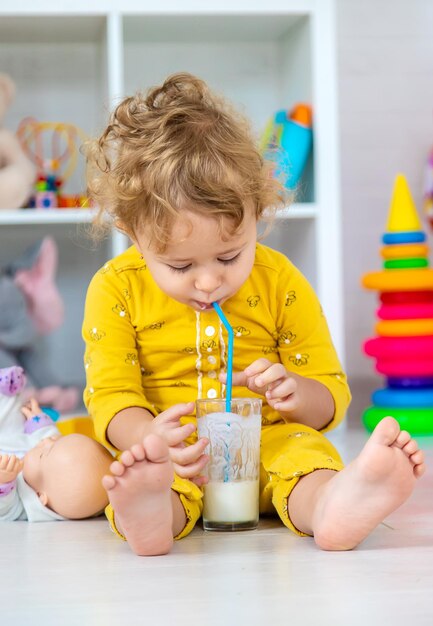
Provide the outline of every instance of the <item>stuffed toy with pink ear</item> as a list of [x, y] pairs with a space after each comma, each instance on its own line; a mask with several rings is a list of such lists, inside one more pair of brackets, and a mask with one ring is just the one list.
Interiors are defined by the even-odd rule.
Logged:
[[45, 335], [59, 327], [63, 321], [64, 313], [63, 303], [55, 283], [55, 277], [58, 256], [56, 244], [52, 238], [45, 237], [40, 246], [39, 252], [32, 267], [24, 269], [19, 269], [15, 272], [14, 281], [24, 295], [27, 303], [28, 312], [39, 334]]
[[[36, 169], [24, 152], [15, 134], [4, 128], [0, 128], [0, 209], [17, 209], [22, 207], [33, 192], [33, 187], [36, 177]], [[0, 124], [1, 124], [15, 94], [15, 84], [7, 74], [0, 74]]]
[[62, 324], [64, 316], [64, 308], [62, 299], [55, 283], [57, 264], [57, 248], [54, 240], [46, 236], [21, 257], [0, 270], [0, 368], [18, 366], [23, 367], [26, 372], [30, 387], [24, 391], [24, 397], [34, 397], [41, 404], [53, 407], [56, 411], [63, 412], [72, 410], [78, 405], [79, 393], [77, 387], [65, 387], [54, 372], [48, 366], [45, 356], [41, 350], [41, 336], [50, 333]]

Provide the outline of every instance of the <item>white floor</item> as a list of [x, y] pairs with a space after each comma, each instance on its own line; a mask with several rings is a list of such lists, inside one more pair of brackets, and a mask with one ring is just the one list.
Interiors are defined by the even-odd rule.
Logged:
[[[105, 520], [32, 524], [24, 522], [3, 523], [1, 527], [0, 572], [0, 624], [58, 626], [122, 626], [129, 624], [228, 626], [282, 625], [299, 626], [362, 626], [415, 624], [433, 626], [433, 478], [431, 470], [421, 481], [411, 500], [392, 515], [355, 551], [343, 553], [319, 552], [312, 540], [295, 537], [276, 520], [263, 520], [256, 531], [233, 533], [205, 533], [198, 528], [187, 538], [177, 543], [169, 556], [141, 558], [132, 555], [127, 546], [110, 533]], [[357, 453], [366, 437], [361, 428], [349, 428], [335, 434], [332, 438], [347, 462]], [[420, 442], [426, 451], [430, 468], [433, 463], [433, 440], [424, 439]]]

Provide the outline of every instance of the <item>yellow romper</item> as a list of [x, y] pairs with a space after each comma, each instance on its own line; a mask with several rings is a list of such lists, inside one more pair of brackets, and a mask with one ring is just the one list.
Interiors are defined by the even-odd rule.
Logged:
[[[170, 298], [156, 284], [137, 250], [133, 247], [108, 262], [95, 274], [88, 289], [83, 326], [83, 336], [86, 344], [85, 363], [87, 378], [84, 400], [93, 419], [97, 440], [112, 450], [106, 434], [109, 422], [120, 410], [134, 406], [146, 408], [155, 415], [177, 403], [223, 396], [224, 386], [218, 381], [218, 373], [225, 368], [227, 355], [227, 334], [214, 309], [199, 312]], [[350, 391], [330, 337], [326, 321], [317, 298], [310, 284], [297, 268], [281, 253], [257, 243], [255, 263], [251, 275], [237, 293], [223, 304], [223, 308], [235, 334], [233, 371], [241, 371], [259, 357], [282, 363], [288, 370], [319, 381], [329, 389], [335, 401], [335, 414], [325, 430], [333, 428], [342, 420], [350, 401]], [[342, 462], [335, 448], [322, 434], [304, 425], [285, 422], [263, 399], [260, 513], [278, 513], [284, 524], [298, 533], [288, 517], [287, 499], [300, 477], [317, 469], [341, 470]], [[200, 517], [202, 509], [202, 492], [194, 483], [176, 476], [171, 488], [179, 493], [188, 521], [178, 538], [188, 535]], [[233, 398], [257, 395], [242, 387], [233, 387]], [[113, 513], [109, 505], [107, 515], [114, 529]]]

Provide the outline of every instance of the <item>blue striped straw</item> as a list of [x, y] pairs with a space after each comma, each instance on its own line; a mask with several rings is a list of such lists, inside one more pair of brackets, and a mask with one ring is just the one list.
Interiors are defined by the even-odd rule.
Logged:
[[212, 304], [225, 328], [226, 328], [228, 335], [228, 348], [227, 369], [226, 392], [226, 412], [231, 412], [232, 387], [233, 358], [233, 345], [234, 335], [233, 330], [229, 323], [220, 306], [217, 302], [213, 302]]

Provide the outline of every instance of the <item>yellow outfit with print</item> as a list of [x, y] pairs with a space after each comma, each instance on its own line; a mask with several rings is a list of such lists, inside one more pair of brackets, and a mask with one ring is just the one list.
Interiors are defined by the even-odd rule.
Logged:
[[[132, 406], [143, 407], [155, 415], [177, 403], [224, 396], [224, 388], [217, 376], [227, 365], [227, 334], [214, 310], [197, 311], [168, 297], [156, 284], [137, 250], [132, 247], [102, 267], [92, 280], [87, 295], [83, 331], [86, 346], [85, 359], [87, 382], [84, 399], [94, 423], [97, 440], [112, 449], [106, 435], [109, 422], [121, 410]], [[235, 295], [224, 303], [223, 309], [235, 333], [233, 371], [241, 371], [261, 356], [283, 364], [287, 370], [318, 380], [328, 388], [334, 399], [335, 413], [326, 431], [342, 421], [350, 400], [350, 392], [332, 343], [325, 318], [313, 289], [298, 269], [281, 253], [257, 243], [254, 267], [248, 279]], [[322, 434], [304, 425], [287, 423], [263, 400], [261, 455], [261, 512], [269, 513], [276, 510], [284, 523], [297, 532], [287, 515], [287, 498], [301, 476], [318, 469], [342, 469], [342, 462], [334, 447]], [[179, 538], [192, 530], [202, 511], [201, 490], [191, 482], [176, 476], [172, 488], [179, 493], [187, 515], [187, 524]], [[233, 398], [257, 395], [242, 387], [233, 387]], [[113, 514], [109, 507], [106, 514], [113, 524]]]

